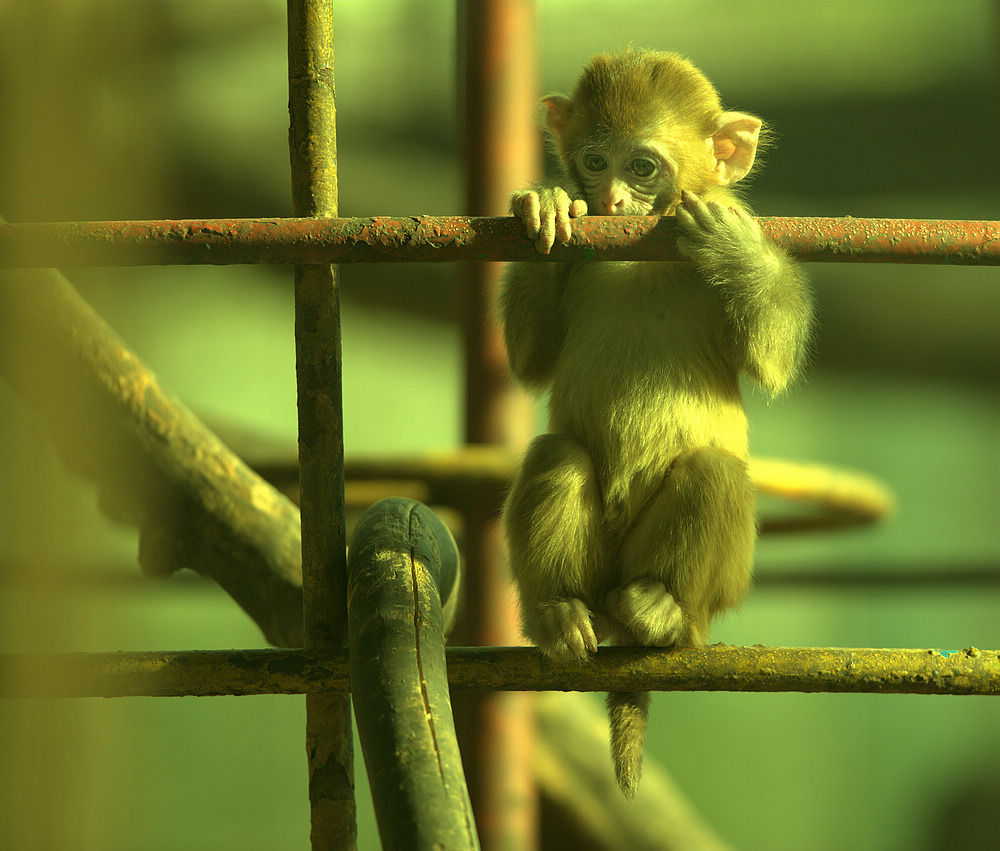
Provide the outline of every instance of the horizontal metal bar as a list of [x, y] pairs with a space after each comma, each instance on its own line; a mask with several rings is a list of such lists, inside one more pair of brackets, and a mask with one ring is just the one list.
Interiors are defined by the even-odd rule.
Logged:
[[[174, 264], [311, 264], [391, 262], [642, 260], [684, 259], [677, 253], [674, 218], [652, 217], [584, 217], [573, 220], [573, 239], [567, 245], [556, 245], [550, 255], [540, 255], [526, 236], [522, 222], [513, 218], [419, 217], [397, 218], [293, 218], [0, 224], [0, 268], [55, 266], [167, 265]], [[1000, 265], [1000, 222], [994, 221], [759, 217], [762, 230], [800, 260], [814, 262], [942, 263], [964, 265]]]
[[[722, 646], [670, 649], [631, 647], [602, 647], [583, 666], [554, 663], [531, 647], [448, 648], [448, 680], [453, 689], [480, 691], [605, 691], [609, 690], [900, 693], [971, 695], [1000, 695], [1000, 651], [970, 648], [959, 651], [900, 649], [783, 648]], [[349, 690], [349, 658], [347, 650], [238, 650], [230, 651], [81, 653], [59, 654], [0, 654], [0, 698], [48, 697], [199, 696], [341, 692]]]

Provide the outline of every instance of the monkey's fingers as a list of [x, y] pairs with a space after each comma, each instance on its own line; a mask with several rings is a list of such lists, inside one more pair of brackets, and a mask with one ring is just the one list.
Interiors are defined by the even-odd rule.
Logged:
[[570, 206], [563, 207], [561, 205], [556, 212], [556, 229], [555, 236], [560, 242], [565, 243], [571, 239]]
[[710, 228], [715, 224], [713, 212], [705, 202], [698, 196], [686, 190], [683, 190], [681, 203], [678, 207], [676, 213], [683, 226], [687, 228], [698, 226], [704, 229]]
[[570, 219], [586, 214], [587, 206], [585, 201], [579, 200], [569, 202], [568, 197], [565, 202], [561, 201], [557, 203], [555, 210], [554, 239], [547, 240], [547, 244], [543, 247], [541, 238], [537, 249], [547, 254], [556, 240], [564, 244], [569, 242], [572, 237], [572, 231]]
[[596, 652], [597, 646], [596, 638], [593, 633], [592, 627], [583, 627], [578, 631], [572, 631], [567, 633], [564, 639], [567, 646], [573, 657], [582, 659], [586, 658], [587, 652]]
[[747, 234], [751, 234], [759, 240], [763, 240], [763, 235], [759, 225], [758, 221], [745, 210], [738, 207], [730, 208], [730, 209]]
[[540, 211], [541, 207], [538, 193], [534, 191], [526, 191], [512, 195], [511, 206], [513, 214], [524, 222], [528, 237], [533, 240], [538, 238], [541, 228]]
[[586, 203], [581, 200], [572, 200], [567, 192], [561, 188], [555, 187], [539, 192], [539, 217], [540, 227], [537, 235], [536, 248], [540, 253], [548, 254], [556, 240], [566, 244], [572, 237], [570, 219], [586, 213]]
[[564, 197], [557, 201], [555, 209], [555, 239], [563, 243], [568, 243], [572, 237], [572, 231], [570, 219], [585, 215], [587, 211], [587, 203], [581, 199], [570, 201], [569, 197], [564, 193]]
[[556, 228], [553, 218], [547, 221], [543, 220], [540, 232], [535, 244], [536, 250], [543, 254], [549, 254], [555, 241], [555, 232]]
[[541, 226], [538, 238], [535, 244], [538, 251], [544, 254], [549, 254], [557, 238], [564, 243], [570, 238], [570, 229], [568, 213], [568, 203], [564, 204], [557, 202], [553, 206], [545, 208], [540, 214]]
[[545, 607], [540, 625], [542, 634], [538, 636], [539, 647], [551, 658], [561, 661], [584, 661], [588, 652], [596, 652], [598, 642], [591, 619], [591, 612], [580, 599], [572, 598], [557, 601]]

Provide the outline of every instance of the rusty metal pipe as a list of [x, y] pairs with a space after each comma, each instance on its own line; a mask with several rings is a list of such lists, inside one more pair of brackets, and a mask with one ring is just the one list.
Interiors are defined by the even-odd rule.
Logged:
[[[452, 690], [497, 691], [590, 691], [629, 690], [901, 694], [1000, 695], [1000, 650], [968, 648], [962, 650], [843, 648], [744, 647], [719, 644], [700, 648], [601, 647], [582, 667], [553, 662], [531, 647], [457, 647], [446, 650], [448, 680]], [[0, 654], [0, 699], [45, 697], [198, 696], [347, 692], [351, 687], [348, 650], [267, 650], [224, 651]]]
[[[338, 649], [346, 642], [347, 613], [346, 594], [347, 577], [339, 282], [336, 269], [327, 258], [298, 257], [294, 272], [296, 365], [302, 549], [304, 635], [307, 648]], [[335, 217], [338, 211], [332, 0], [287, 0], [290, 163], [294, 210], [298, 216]], [[356, 807], [354, 793], [351, 703], [345, 695], [311, 694], [306, 699], [306, 735], [311, 813], [311, 848], [356, 848]]]
[[[683, 259], [677, 252], [673, 218], [649, 217], [583, 217], [573, 221], [573, 240], [544, 257], [536, 252], [518, 220], [510, 217], [423, 217], [236, 219], [0, 224], [0, 267], [208, 264], [309, 264], [398, 262], [641, 260]], [[972, 265], [1000, 265], [1000, 221], [764, 217], [757, 219], [764, 233], [799, 259], [808, 262], [873, 262]]]
[[[507, 213], [509, 193], [541, 174], [541, 152], [533, 108], [538, 88], [536, 77], [535, 10], [534, 0], [460, 0], [456, 4], [459, 86], [466, 212], [477, 217]], [[467, 781], [484, 848], [532, 851], [538, 847], [538, 799], [531, 771], [534, 745], [533, 694], [482, 693], [456, 696], [456, 721], [465, 759]], [[508, 375], [506, 351], [492, 314], [503, 266], [496, 263], [473, 263], [463, 269], [461, 295], [464, 364], [465, 436], [466, 444], [519, 447], [531, 438], [532, 409], [528, 398], [513, 387]], [[458, 636], [464, 643], [487, 646], [514, 643], [521, 637], [515, 609], [508, 604], [513, 599], [495, 492], [480, 490], [462, 505], [467, 581]], [[517, 244], [517, 229], [508, 240]]]

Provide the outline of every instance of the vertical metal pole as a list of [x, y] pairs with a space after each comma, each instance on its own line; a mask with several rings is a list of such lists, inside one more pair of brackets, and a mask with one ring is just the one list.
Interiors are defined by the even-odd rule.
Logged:
[[[539, 168], [538, 132], [533, 119], [537, 91], [535, 75], [534, 4], [531, 0], [458, 0], [460, 45], [458, 78], [463, 89], [466, 212], [470, 215], [506, 215], [509, 193], [537, 175]], [[457, 710], [464, 762], [483, 849], [532, 849], [538, 846], [537, 799], [531, 767], [534, 732], [533, 697], [523, 693], [464, 695]], [[525, 396], [510, 386], [501, 336], [492, 320], [492, 306], [502, 266], [482, 263], [466, 266], [463, 312], [466, 370], [466, 442], [522, 446], [530, 435], [530, 406]], [[480, 502], [468, 506], [465, 512], [466, 585], [463, 640], [470, 645], [506, 645], [520, 642], [499, 520], [499, 505]]]
[[[295, 268], [295, 329], [299, 440], [305, 645], [314, 648], [339, 648], [346, 643], [346, 547], [339, 284], [336, 266], [301, 266]], [[337, 217], [337, 178], [332, 0], [288, 0], [289, 134], [294, 209], [297, 216]], [[312, 849], [349, 849], [357, 847], [353, 769], [353, 744], [350, 695], [308, 694], [306, 740], [308, 758]]]

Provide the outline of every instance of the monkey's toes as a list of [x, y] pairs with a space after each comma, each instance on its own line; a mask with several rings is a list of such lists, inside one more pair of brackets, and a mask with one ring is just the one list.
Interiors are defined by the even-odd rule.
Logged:
[[540, 649], [548, 656], [559, 661], [582, 661], [586, 659], [588, 652], [595, 652], [599, 643], [590, 611], [581, 600], [574, 598], [552, 602], [546, 606], [539, 619], [538, 625], [540, 634], [537, 636]]
[[686, 618], [681, 607], [662, 582], [649, 578], [635, 580], [609, 593], [606, 600], [609, 612], [621, 622], [633, 635], [638, 643], [648, 646], [673, 644], [682, 634]]

